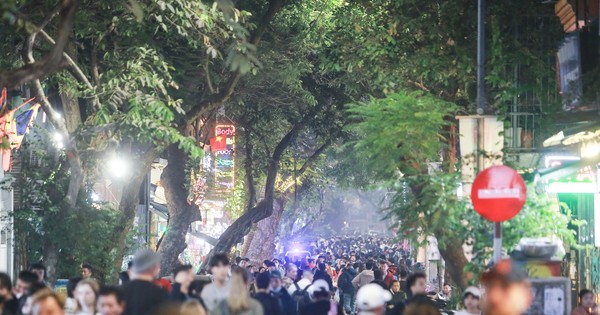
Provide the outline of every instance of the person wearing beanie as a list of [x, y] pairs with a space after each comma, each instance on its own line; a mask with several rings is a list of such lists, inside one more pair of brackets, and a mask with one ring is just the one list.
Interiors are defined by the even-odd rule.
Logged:
[[152, 282], [160, 275], [160, 256], [150, 249], [145, 248], [140, 250], [134, 255], [132, 267], [133, 275], [132, 280], [123, 286], [125, 301], [125, 308], [124, 315], [146, 315], [154, 312], [161, 307], [168, 297], [167, 292]]

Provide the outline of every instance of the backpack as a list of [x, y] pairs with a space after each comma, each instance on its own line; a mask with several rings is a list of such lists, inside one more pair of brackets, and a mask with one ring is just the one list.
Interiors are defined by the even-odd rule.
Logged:
[[310, 303], [310, 296], [307, 290], [312, 285], [310, 284], [305, 288], [301, 290], [297, 283], [294, 283], [296, 290], [293, 292], [292, 297], [293, 300], [296, 305], [296, 310], [299, 311], [301, 307]]

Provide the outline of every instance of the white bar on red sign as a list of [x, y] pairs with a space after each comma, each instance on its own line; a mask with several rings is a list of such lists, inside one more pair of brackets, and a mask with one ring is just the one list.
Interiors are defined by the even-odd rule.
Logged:
[[508, 199], [519, 198], [521, 194], [520, 188], [507, 188], [503, 189], [478, 189], [478, 199]]

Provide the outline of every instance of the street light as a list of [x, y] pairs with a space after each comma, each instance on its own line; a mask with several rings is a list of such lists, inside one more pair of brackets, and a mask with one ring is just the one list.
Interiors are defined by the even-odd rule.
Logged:
[[52, 137], [55, 147], [59, 149], [63, 149], [64, 147], [64, 138], [62, 134], [60, 132], [56, 131], [52, 134]]
[[122, 179], [130, 174], [130, 165], [129, 161], [121, 157], [114, 155], [108, 161], [107, 165], [109, 174], [113, 178], [118, 179]]

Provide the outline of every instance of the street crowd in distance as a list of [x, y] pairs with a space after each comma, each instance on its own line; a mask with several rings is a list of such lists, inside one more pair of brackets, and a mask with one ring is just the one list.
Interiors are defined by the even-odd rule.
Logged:
[[[292, 249], [283, 256], [257, 263], [241, 257], [230, 260], [227, 254], [217, 253], [210, 258], [207, 270], [194, 271], [191, 265], [182, 265], [175, 268], [170, 278], [160, 278], [160, 257], [150, 249], [139, 250], [130, 262], [128, 270], [121, 273], [118, 286], [100, 286], [93, 276], [93, 267], [83, 264], [81, 270], [82, 278], [70, 279], [67, 289], [68, 298], [64, 301], [45, 284], [46, 270], [42, 264], [33, 264], [29, 270], [20, 272], [14, 284], [8, 275], [0, 273], [0, 314], [25, 315], [75, 314], [80, 315], [149, 315], [153, 314], [210, 315], [244, 314], [251, 315], [348, 315], [352, 314], [369, 315], [405, 315], [454, 313], [448, 310], [453, 288], [446, 284], [437, 292], [428, 286], [426, 276], [412, 258], [405, 245], [397, 244], [391, 240], [369, 237], [311, 240], [303, 249]], [[487, 297], [483, 301], [482, 292], [478, 286], [467, 287], [462, 296], [462, 310], [453, 314], [466, 315], [491, 314], [518, 315], [527, 309], [529, 292], [526, 276], [513, 268], [510, 261], [504, 261], [483, 275], [481, 284], [485, 286]]]

